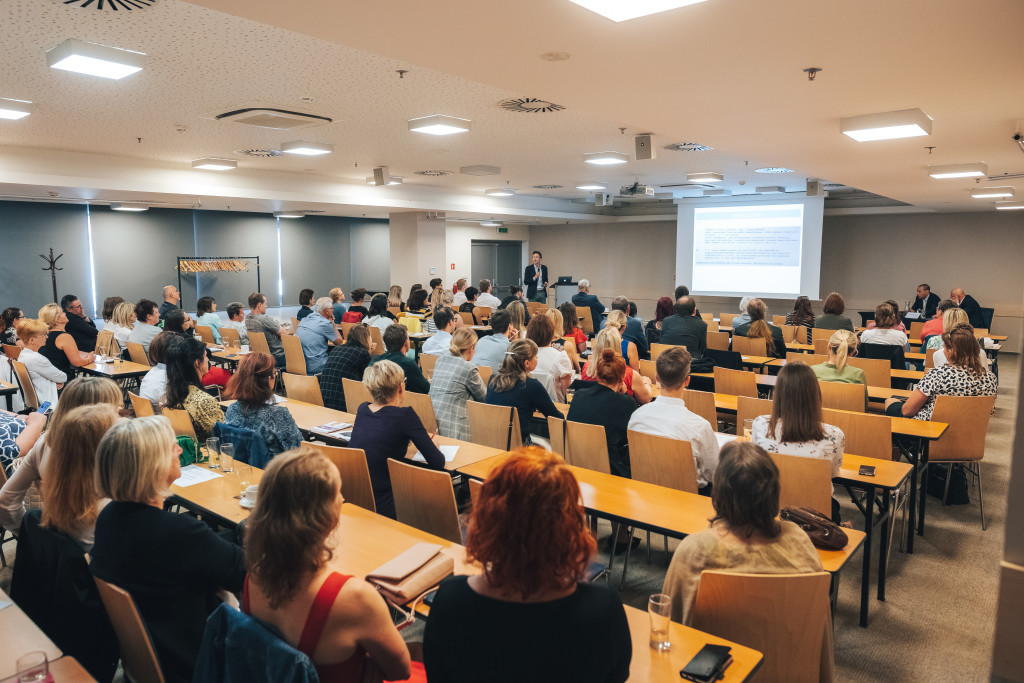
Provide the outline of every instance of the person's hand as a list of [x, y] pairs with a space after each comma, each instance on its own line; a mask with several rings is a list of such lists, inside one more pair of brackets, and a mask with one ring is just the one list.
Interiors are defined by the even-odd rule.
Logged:
[[82, 352], [82, 357], [84, 361], [88, 364], [94, 363], [96, 358], [96, 354], [91, 352]]
[[60, 390], [64, 387], [64, 383], [59, 383], [56, 385], [58, 390]]
[[900, 399], [893, 397], [891, 397], [885, 401], [885, 408], [887, 408], [891, 405], [895, 403], [899, 402]]
[[369, 351], [372, 353], [376, 348], [376, 342], [371, 339]]
[[41, 429], [46, 424], [47, 418], [44, 414], [37, 412], [32, 412], [27, 415], [25, 419], [26, 424], [29, 428], [38, 425]]
[[507, 329], [506, 334], [507, 339], [512, 340], [517, 339], [519, 332], [514, 326], [510, 325]]

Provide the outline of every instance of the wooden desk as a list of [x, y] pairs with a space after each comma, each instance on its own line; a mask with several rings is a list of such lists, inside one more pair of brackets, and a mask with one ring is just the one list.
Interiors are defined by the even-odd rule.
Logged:
[[763, 657], [761, 653], [752, 649], [674, 622], [670, 622], [669, 637], [672, 647], [668, 652], [659, 652], [649, 647], [650, 633], [650, 624], [647, 612], [626, 605], [625, 609], [632, 641], [632, 656], [629, 681], [636, 683], [658, 682], [677, 683], [682, 680], [678, 674], [706, 643], [730, 646], [733, 662], [726, 670], [722, 679], [723, 683], [740, 683], [747, 680], [760, 667]]
[[915, 382], [920, 382], [924, 375], [924, 371], [891, 369], [891, 376], [893, 380], [897, 379]]
[[79, 370], [92, 375], [110, 378], [115, 380], [127, 378], [140, 377], [148, 373], [152, 367], [128, 361], [123, 361], [118, 364], [111, 363], [99, 364], [95, 363], [80, 367]]
[[95, 679], [72, 657], [68, 656], [64, 656], [57, 660], [50, 662], [49, 669], [54, 679], [55, 683], [96, 683]]
[[235, 366], [250, 352], [242, 352], [238, 349], [222, 349], [218, 351], [210, 351], [210, 355], [213, 361], [219, 364]]
[[13, 396], [17, 394], [20, 391], [16, 385], [0, 381], [0, 395], [4, 396], [6, 403], [6, 407], [8, 411], [13, 411]]
[[0, 610], [0, 680], [17, 676], [17, 658], [31, 651], [44, 651], [51, 662], [60, 658], [63, 653], [10, 598], [4, 591], [0, 590], [0, 601], [10, 604]]

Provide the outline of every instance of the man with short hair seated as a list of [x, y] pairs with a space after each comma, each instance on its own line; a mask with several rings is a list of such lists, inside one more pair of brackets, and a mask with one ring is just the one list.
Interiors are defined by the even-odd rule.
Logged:
[[405, 387], [406, 391], [428, 395], [430, 387], [428, 380], [424, 377], [417, 363], [406, 355], [410, 348], [410, 340], [407, 328], [400, 324], [394, 324], [387, 327], [382, 335], [386, 353], [371, 358], [369, 365], [385, 360], [394, 362], [402, 369], [405, 375]]
[[626, 314], [627, 318], [626, 327], [622, 335], [622, 339], [635, 343], [640, 358], [645, 359], [650, 359], [649, 348], [641, 319], [630, 315], [630, 302], [625, 296], [618, 296], [613, 299], [611, 306], [612, 310], [620, 310]]
[[502, 302], [495, 296], [491, 292], [491, 282], [487, 279], [481, 279], [478, 284], [478, 288], [480, 293], [477, 299], [477, 305], [491, 308], [493, 313], [501, 307]]
[[241, 344], [248, 344], [248, 340], [247, 333], [244, 322], [245, 315], [244, 306], [241, 302], [230, 302], [226, 309], [229, 320], [221, 323], [221, 327], [234, 329], [238, 332]]
[[450, 308], [439, 308], [433, 315], [433, 321], [438, 331], [425, 342], [422, 348], [422, 354], [442, 356], [451, 355], [450, 346], [452, 334], [456, 327], [456, 316]]
[[285, 367], [285, 358], [281, 338], [283, 333], [280, 323], [266, 314], [267, 310], [267, 300], [264, 294], [257, 292], [252, 292], [248, 298], [250, 313], [245, 318], [245, 325], [248, 332], [260, 332], [265, 335], [269, 350], [275, 358], [276, 365], [280, 368]]
[[666, 317], [662, 322], [661, 344], [685, 346], [693, 358], [702, 358], [707, 346], [707, 323], [696, 314], [696, 303], [692, 296], [682, 296], [674, 306], [675, 315]]
[[930, 285], [926, 284], [921, 284], [917, 287], [916, 296], [911, 310], [919, 312], [922, 319], [926, 320], [932, 318], [935, 314], [940, 300], [939, 296], [931, 292]]
[[163, 301], [159, 308], [160, 320], [163, 321], [169, 312], [178, 308], [181, 297], [180, 293], [176, 287], [172, 285], [163, 286], [162, 293]]
[[959, 307], [967, 313], [970, 325], [976, 329], [983, 329], [987, 327], [980, 305], [971, 295], [967, 295], [962, 288], [953, 288], [951, 292], [950, 298], [957, 303]]
[[300, 340], [306, 364], [307, 375], [313, 375], [321, 372], [327, 360], [328, 343], [332, 342], [338, 346], [343, 344], [342, 337], [333, 322], [333, 303], [329, 297], [321, 297], [315, 301], [312, 307], [313, 312], [302, 319], [297, 328], [295, 334]]
[[500, 310], [492, 314], [490, 321], [492, 334], [482, 337], [478, 342], [472, 360], [477, 366], [486, 366], [491, 368], [493, 372], [497, 372], [503, 364], [506, 352], [511, 341], [517, 337], [518, 332], [511, 324], [511, 314], [504, 310]]
[[77, 295], [69, 294], [62, 297], [60, 304], [68, 319], [65, 330], [74, 340], [79, 351], [88, 352], [95, 350], [98, 333], [95, 323], [85, 314], [83, 304]]
[[684, 347], [674, 347], [661, 353], [656, 363], [657, 378], [661, 386], [661, 394], [651, 402], [638, 408], [632, 415], [628, 424], [628, 429], [648, 434], [682, 440], [690, 442], [694, 461], [699, 493], [710, 496], [710, 487], [719, 457], [719, 445], [712, 426], [708, 421], [687, 409], [682, 393], [689, 383], [691, 357]]
[[[573, 304], [579, 307], [588, 307], [591, 311], [591, 315], [595, 333], [602, 328], [602, 315], [606, 308], [595, 295], [590, 294], [590, 282], [586, 279], [581, 279], [578, 283], [578, 291], [571, 299]], [[628, 300], [627, 302], [627, 314], [628, 312]]]

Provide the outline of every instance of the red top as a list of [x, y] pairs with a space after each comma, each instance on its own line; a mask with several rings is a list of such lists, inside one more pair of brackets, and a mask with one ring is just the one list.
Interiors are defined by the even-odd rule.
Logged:
[[572, 338], [576, 345], [578, 353], [586, 349], [587, 335], [578, 327], [574, 327], [571, 333], [564, 336]]
[[[625, 372], [623, 378], [623, 382], [627, 395], [633, 397], [632, 383], [634, 370], [627, 364], [625, 368]], [[587, 369], [590, 365], [590, 361], [587, 361], [583, 366], [580, 379], [586, 381], [597, 381], [595, 377], [591, 377], [587, 375]]]
[[919, 337], [922, 342], [926, 336], [938, 334], [942, 334], [943, 330], [943, 317], [939, 315], [939, 317], [931, 319], [924, 323], [922, 330]]

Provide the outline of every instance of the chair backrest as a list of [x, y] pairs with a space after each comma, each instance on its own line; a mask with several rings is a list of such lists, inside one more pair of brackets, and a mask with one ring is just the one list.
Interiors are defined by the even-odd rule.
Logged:
[[209, 344], [215, 344], [212, 327], [204, 325], [195, 325], [195, 330], [203, 342]]
[[123, 589], [101, 579], [94, 577], [102, 601], [117, 635], [122, 663], [126, 677], [135, 683], [164, 683], [164, 678], [154, 646], [144, 623], [130, 594]]
[[169, 419], [176, 436], [187, 436], [198, 442], [193, 423], [189, 414], [186, 410], [180, 409], [176, 409], [164, 408], [161, 414]]
[[10, 361], [10, 362], [20, 387], [26, 408], [33, 410], [37, 410], [40, 406], [39, 400], [27, 368], [22, 362], [15, 360]]
[[19, 358], [22, 348], [15, 345], [2, 344], [4, 354], [11, 360], [16, 360]]
[[400, 306], [388, 306], [387, 310], [397, 319], [402, 313]]
[[762, 415], [770, 415], [772, 411], [773, 402], [768, 399], [755, 398], [744, 396], [739, 396], [737, 400], [737, 435], [741, 435], [741, 431], [746, 419], [755, 419]]
[[342, 322], [339, 329], [342, 335], [343, 340], [347, 340], [349, 332], [351, 328], [360, 323], [354, 322]]
[[989, 328], [975, 328], [974, 332], [974, 336], [978, 339], [989, 335]]
[[767, 681], [831, 681], [833, 665], [832, 632], [828, 595], [831, 577], [828, 572], [801, 574], [745, 574], [705, 569], [701, 575], [690, 623], [696, 629], [752, 647], [764, 654], [757, 680]]
[[772, 315], [772, 324], [776, 326], [780, 326], [785, 325], [786, 321], [786, 315]]
[[832, 409], [862, 412], [866, 411], [866, 388], [860, 384], [835, 382], [819, 382], [822, 398], [823, 407]]
[[421, 370], [424, 376], [428, 381], [432, 379], [435, 364], [439, 356], [431, 354], [419, 354], [419, 362]]
[[389, 458], [388, 463], [396, 511], [397, 520], [401, 522], [456, 543], [462, 543], [461, 530], [451, 477], [447, 472], [428, 469]]
[[306, 375], [306, 363], [300, 339], [294, 335], [283, 335], [281, 339], [286, 361], [286, 372], [299, 375]]
[[552, 451], [564, 457], [565, 455], [565, 420], [552, 416], [548, 416], [547, 419], [550, 444], [552, 448]]
[[142, 344], [135, 342], [127, 341], [127, 347], [131, 361], [135, 363], [147, 366], [151, 366], [151, 364], [145, 349]]
[[476, 324], [476, 322], [472, 312], [460, 311], [459, 315], [462, 320], [464, 325], [468, 326], [472, 326]]
[[438, 427], [433, 405], [429, 395], [407, 391], [404, 393], [403, 406], [412, 407], [421, 421], [428, 433], [433, 433], [437, 431]]
[[[477, 368], [482, 380], [486, 386], [488, 384], [493, 372], [492, 368], [487, 365], [478, 365]], [[570, 353], [571, 358], [573, 354]]]
[[715, 392], [725, 394], [740, 396], [747, 396], [756, 398], [758, 394], [755, 373], [739, 370], [732, 370], [716, 366], [714, 370], [714, 378]]
[[920, 321], [915, 321], [910, 323], [910, 327], [908, 333], [908, 337], [911, 339], [920, 339], [921, 333], [923, 330], [925, 323]]
[[266, 337], [265, 333], [260, 331], [247, 331], [247, 337], [249, 341], [250, 350], [254, 352], [259, 352], [269, 354], [271, 353]]
[[369, 353], [372, 356], [384, 355], [387, 351], [384, 344], [380, 328], [374, 325], [370, 325], [368, 328], [371, 340], [375, 343], [373, 350]]
[[823, 354], [827, 356], [829, 351], [829, 339], [816, 339], [813, 341], [814, 351], [815, 354]]
[[342, 378], [342, 386], [345, 399], [346, 411], [355, 415], [359, 406], [363, 403], [372, 403], [373, 399], [365, 385], [359, 381], [346, 378]]
[[594, 425], [567, 421], [565, 423], [565, 459], [569, 464], [607, 474], [611, 474], [609, 457], [605, 429], [602, 425]]
[[730, 343], [730, 336], [728, 332], [713, 332], [709, 330], [707, 333], [707, 348], [724, 351], [728, 351]]
[[931, 461], [971, 461], [980, 460], [984, 457], [985, 438], [990, 417], [996, 396], [976, 396], [970, 397], [948, 396], [937, 396], [930, 421], [948, 423], [949, 427], [940, 440], [931, 444], [929, 455]]
[[399, 317], [398, 324], [403, 325], [407, 329], [410, 334], [422, 333], [422, 319], [416, 317], [411, 315], [404, 315]]
[[718, 431], [718, 422], [714, 394], [711, 392], [683, 389], [683, 399], [687, 409], [708, 421], [714, 431]]
[[892, 455], [891, 417], [861, 412], [857, 413], [825, 408], [823, 412], [823, 421], [840, 429], [844, 435], [844, 451], [851, 454], [891, 461]]
[[483, 482], [477, 479], [469, 479], [468, 483], [471, 505], [475, 507], [479, 498], [480, 491], [483, 485]]
[[650, 359], [652, 362], [656, 362], [661, 353], [669, 349], [673, 348], [674, 345], [665, 344], [659, 343], [654, 343], [650, 345]]
[[467, 413], [472, 443], [480, 444], [505, 451], [514, 449], [522, 446], [522, 437], [517, 410], [510, 406], [492, 405], [470, 400], [467, 403]]
[[719, 322], [715, 320], [709, 318], [705, 318], [705, 322], [707, 323], [707, 333], [715, 332], [719, 332], [720, 330]]
[[856, 357], [848, 357], [847, 361], [849, 365], [863, 370], [868, 386], [883, 387], [891, 387], [891, 363], [887, 360]]
[[827, 354], [811, 354], [798, 352], [788, 351], [786, 355], [786, 359], [787, 363], [797, 361], [802, 362], [808, 365], [817, 365], [826, 362], [828, 358]]
[[286, 333], [289, 334], [294, 335], [300, 322], [297, 317], [290, 317], [290, 330], [286, 330]]
[[580, 329], [587, 334], [593, 334], [596, 330], [595, 325], [596, 321], [593, 320], [591, 308], [584, 306], [576, 306], [577, 315], [580, 321]]
[[142, 397], [130, 392], [128, 392], [129, 397], [136, 417], [144, 417], [156, 415], [152, 402], [148, 399]]
[[822, 339], [826, 340], [830, 339], [835, 332], [835, 330], [818, 328], [811, 328], [811, 336], [812, 344], [814, 340]]
[[631, 479], [667, 487], [691, 493], [697, 493], [698, 488], [696, 468], [690, 442], [683, 440], [649, 434], [630, 430], [628, 434], [630, 457]]
[[230, 327], [222, 327], [220, 331], [223, 342], [232, 346], [239, 347], [241, 346], [241, 338], [238, 330]]
[[731, 329], [734, 318], [738, 317], [739, 314], [729, 313], [719, 313], [719, 322], [720, 328]]
[[544, 303], [531, 301], [527, 301], [526, 306], [527, 310], [531, 316], [536, 315], [538, 310], [547, 306]]
[[713, 315], [715, 314], [711, 313], [701, 313], [700, 315], [701, 319], [705, 321], [707, 323], [709, 323], [714, 320]]
[[925, 350], [925, 369], [929, 369], [934, 367], [934, 354], [939, 349], [931, 348]]
[[342, 495], [347, 502], [376, 513], [374, 496], [365, 451], [365, 450], [331, 446], [317, 442], [305, 442], [328, 457], [337, 468], [340, 474], [342, 482]]
[[790, 506], [813, 508], [828, 517], [831, 513], [832, 480], [832, 463], [830, 459], [773, 453], [769, 453], [779, 470], [780, 484], [780, 509]]
[[737, 334], [733, 334], [732, 339], [732, 350], [743, 355], [760, 356], [765, 357], [767, 352], [766, 340], [762, 338], [752, 338]]
[[898, 345], [886, 344], [863, 343], [858, 346], [858, 356], [865, 359], [884, 359], [888, 361], [892, 369], [906, 370], [904, 347]]
[[639, 359], [639, 371], [641, 376], [649, 378], [653, 383], [657, 382], [657, 377], [656, 362], [653, 360], [649, 360]]
[[320, 406], [324, 405], [319, 382], [316, 376], [302, 375], [297, 375], [286, 371], [282, 376], [287, 397], [300, 401]]
[[120, 355], [120, 348], [115, 339], [112, 331], [104, 329], [98, 332], [96, 343], [94, 349], [97, 354], [104, 355]]
[[784, 342], [789, 343], [806, 343], [806, 328], [798, 325], [794, 325], [778, 324], [783, 333]]

